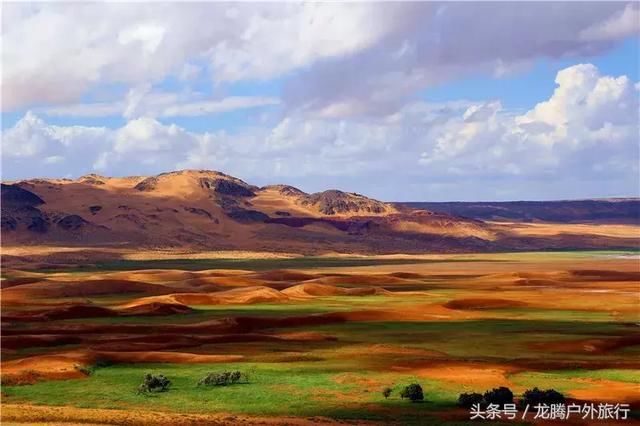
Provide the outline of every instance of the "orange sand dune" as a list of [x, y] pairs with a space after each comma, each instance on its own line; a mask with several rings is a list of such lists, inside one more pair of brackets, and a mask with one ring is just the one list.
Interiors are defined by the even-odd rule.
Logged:
[[246, 304], [270, 302], [280, 302], [289, 300], [288, 296], [277, 290], [262, 286], [257, 286], [253, 287], [245, 287], [214, 293], [177, 293], [160, 296], [153, 296], [136, 299], [120, 307], [124, 309], [156, 302], [162, 303], [192, 305], [242, 304]]
[[400, 278], [390, 275], [367, 275], [364, 274], [360, 275], [341, 275], [327, 276], [308, 281], [315, 283], [333, 285], [365, 285], [376, 286], [400, 284], [414, 284], [418, 281]]
[[242, 276], [224, 276], [222, 277], [214, 277], [200, 278], [200, 280], [206, 280], [205, 283], [217, 285], [223, 287], [247, 287], [264, 286], [264, 280], [251, 278]]
[[156, 315], [164, 315], [183, 314], [193, 312], [193, 310], [184, 304], [178, 303], [168, 303], [152, 302], [150, 303], [137, 305], [120, 311], [121, 314], [132, 315], [141, 315], [145, 316]]
[[269, 270], [271, 271], [262, 272], [251, 275], [252, 278], [267, 281], [287, 281], [291, 282], [296, 281], [304, 281], [312, 279], [318, 278], [318, 275], [296, 271], [290, 270]]
[[294, 297], [330, 296], [343, 295], [349, 294], [347, 289], [346, 289], [330, 285], [314, 283], [305, 283], [290, 287], [282, 291], [283, 294]]
[[86, 351], [74, 351], [53, 355], [40, 355], [24, 358], [18, 360], [6, 361], [1, 363], [2, 377], [11, 376], [15, 380], [17, 376], [34, 373], [44, 378], [57, 379], [79, 378], [86, 376], [78, 370], [77, 366], [86, 365], [92, 363], [95, 359], [94, 355]]
[[125, 271], [105, 274], [101, 274], [98, 276], [116, 279], [133, 280], [154, 283], [162, 283], [185, 280], [199, 276], [197, 273], [189, 271], [177, 270], [169, 270], [159, 269], [157, 270], [149, 269], [147, 270]]
[[333, 296], [346, 295], [357, 296], [390, 294], [390, 292], [380, 288], [372, 287], [344, 288], [331, 285], [321, 284], [310, 282], [293, 286], [283, 290], [282, 293], [292, 297], [298, 297], [302, 298], [322, 296]]

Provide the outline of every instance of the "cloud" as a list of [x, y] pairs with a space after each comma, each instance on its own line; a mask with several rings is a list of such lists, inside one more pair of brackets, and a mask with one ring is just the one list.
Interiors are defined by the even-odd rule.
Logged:
[[231, 111], [258, 107], [278, 105], [280, 103], [279, 99], [270, 97], [229, 97], [219, 100], [214, 100], [186, 103], [169, 106], [160, 111], [158, 116], [163, 117], [190, 116], [198, 116], [207, 115]]
[[[410, 20], [396, 22], [395, 29], [371, 46], [347, 56], [327, 59], [301, 71], [285, 87], [285, 102], [289, 109], [322, 116], [331, 111], [333, 116], [384, 115], [394, 110], [418, 91], [446, 81], [481, 74], [499, 77], [526, 69], [539, 58], [587, 57], [600, 54], [615, 46], [616, 42], [640, 31], [636, 17], [638, 8], [632, 4], [605, 2], [584, 4], [568, 2], [560, 3], [536, 2], [502, 3], [480, 2], [448, 2], [444, 3], [420, 3], [413, 11], [419, 25]], [[490, 17], [489, 25], [484, 17]]]
[[338, 119], [291, 113], [273, 123], [243, 128], [236, 132], [191, 132], [174, 124], [164, 124], [151, 117], [137, 117], [116, 130], [76, 126], [63, 127], [51, 125], [29, 112], [12, 128], [3, 133], [2, 144], [5, 177], [28, 177], [42, 173], [76, 176], [94, 171], [112, 175], [151, 174], [182, 168], [218, 169], [258, 184], [285, 183], [299, 185], [310, 191], [337, 187], [391, 200], [424, 199], [567, 198], [638, 194], [638, 135], [640, 131], [638, 98], [640, 86], [625, 76], [605, 76], [592, 64], [580, 64], [561, 70], [556, 77], [557, 87], [547, 100], [521, 112], [506, 110], [499, 101], [430, 103], [419, 101], [405, 103], [392, 113], [379, 118]]
[[[153, 7], [140, 3], [82, 3], [8, 3], [3, 6], [2, 29], [2, 72], [3, 111], [58, 105], [76, 104], [88, 93], [101, 87], [122, 87], [133, 90], [131, 102], [137, 90], [173, 77], [186, 84], [197, 75], [208, 75], [211, 83], [218, 87], [233, 83], [286, 77], [285, 101], [289, 110], [335, 118], [370, 114], [385, 115], [407, 102], [411, 94], [432, 84], [480, 72], [499, 76], [518, 71], [540, 57], [588, 56], [606, 51], [618, 41], [638, 32], [638, 6], [633, 3], [475, 3], [394, 2], [342, 3], [154, 3]], [[128, 108], [125, 116], [138, 117]], [[491, 17], [490, 25], [480, 17]]]
[[636, 3], [631, 3], [626, 5], [623, 10], [615, 12], [603, 22], [596, 23], [580, 32], [580, 38], [587, 40], [614, 40], [619, 39], [637, 34], [640, 30], [640, 6]]
[[50, 116], [77, 117], [107, 117], [122, 116], [128, 119], [143, 117], [165, 118], [170, 117], [190, 117], [212, 115], [239, 110], [280, 105], [280, 100], [274, 97], [244, 96], [232, 96], [219, 99], [206, 99], [201, 95], [186, 93], [173, 93], [151, 92], [149, 86], [138, 86], [128, 92], [125, 100], [105, 103], [84, 103], [53, 107], [41, 108], [35, 111]]

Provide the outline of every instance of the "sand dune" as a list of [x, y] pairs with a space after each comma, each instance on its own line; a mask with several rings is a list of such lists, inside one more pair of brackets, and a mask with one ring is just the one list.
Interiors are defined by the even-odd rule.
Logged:
[[313, 279], [318, 278], [318, 275], [307, 273], [289, 270], [272, 270], [270, 271], [262, 272], [251, 275], [252, 278], [267, 281], [304, 281]]
[[308, 282], [331, 285], [363, 285], [380, 286], [385, 285], [416, 284], [415, 280], [406, 279], [395, 276], [385, 274], [377, 275], [370, 275], [362, 274], [360, 275], [336, 275], [317, 278]]
[[168, 303], [152, 302], [150, 303], [137, 305], [119, 311], [121, 314], [132, 315], [151, 316], [156, 315], [164, 315], [183, 314], [193, 312], [193, 310], [184, 304], [178, 303]]
[[245, 287], [214, 293], [176, 293], [160, 296], [153, 296], [136, 299], [120, 307], [124, 309], [152, 303], [195, 305], [240, 304], [246, 304], [270, 302], [281, 302], [289, 300], [288, 296], [277, 290], [268, 287], [260, 286]]
[[285, 295], [296, 297], [330, 296], [343, 295], [349, 294], [348, 293], [347, 289], [342, 288], [330, 285], [314, 283], [304, 283], [290, 287], [282, 291]]

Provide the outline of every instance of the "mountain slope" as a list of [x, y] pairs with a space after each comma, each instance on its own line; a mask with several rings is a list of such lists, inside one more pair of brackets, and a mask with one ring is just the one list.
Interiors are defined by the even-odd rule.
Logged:
[[389, 204], [368, 198], [362, 195], [333, 190], [309, 194], [291, 186], [275, 185], [260, 188], [228, 175], [208, 170], [185, 170], [147, 177], [141, 176], [116, 178], [94, 175], [84, 176], [76, 180], [62, 179], [34, 179], [2, 185], [2, 236], [4, 245], [40, 244], [66, 246], [116, 246], [148, 248], [229, 249], [294, 252], [312, 254], [331, 252], [358, 253], [404, 253], [515, 250], [538, 248], [586, 247], [626, 247], [636, 243], [631, 240], [603, 236], [593, 239], [572, 237], [554, 238], [511, 235], [507, 229], [476, 220]]

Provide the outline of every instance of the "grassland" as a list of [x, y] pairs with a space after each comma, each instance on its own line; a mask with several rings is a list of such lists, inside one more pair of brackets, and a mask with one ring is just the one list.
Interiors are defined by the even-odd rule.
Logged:
[[[276, 291], [278, 301], [252, 301], [247, 303], [191, 304], [188, 314], [89, 316], [44, 321], [16, 316], [3, 325], [3, 404], [27, 408], [34, 405], [201, 415], [216, 413], [276, 419], [287, 416], [308, 419], [320, 416], [341, 421], [386, 424], [465, 424], [469, 413], [455, 407], [458, 393], [508, 385], [517, 395], [532, 387], [555, 388], [575, 400], [637, 403], [640, 384], [640, 341], [638, 337], [637, 260], [628, 253], [587, 252], [469, 255], [435, 259], [326, 259], [322, 260], [260, 259], [232, 267], [223, 259], [175, 264], [164, 260], [154, 265], [158, 271], [148, 274], [154, 263], [108, 263], [88, 270], [10, 271], [6, 275], [63, 284], [64, 294], [89, 279], [146, 281], [162, 288], [161, 298], [187, 291], [223, 292], [222, 284], [243, 289], [246, 282]], [[47, 295], [42, 304], [49, 309], [81, 302], [121, 312], [124, 296], [101, 294], [79, 298]], [[208, 372], [236, 369], [250, 373], [249, 384], [200, 389], [195, 383]], [[146, 371], [162, 373], [173, 381], [170, 391], [146, 396], [135, 391]], [[307, 291], [336, 287], [342, 290], [376, 287], [382, 294], [299, 295], [285, 290], [303, 283]], [[423, 385], [426, 402], [414, 405], [398, 397], [400, 388], [414, 382]], [[43, 284], [26, 284], [2, 289], [8, 301], [30, 294], [35, 302]], [[88, 375], [79, 373], [77, 365], [89, 366], [103, 358], [114, 357], [110, 363]], [[6, 303], [3, 316], [24, 311], [24, 306]], [[381, 390], [388, 385], [395, 390], [389, 399], [382, 397]], [[219, 355], [220, 361], [203, 362], [199, 357]], [[229, 275], [215, 268], [242, 270]], [[130, 294], [129, 298], [144, 300], [144, 295]], [[284, 265], [289, 271], [271, 271]]]

